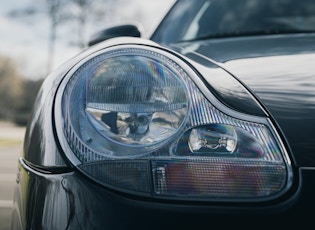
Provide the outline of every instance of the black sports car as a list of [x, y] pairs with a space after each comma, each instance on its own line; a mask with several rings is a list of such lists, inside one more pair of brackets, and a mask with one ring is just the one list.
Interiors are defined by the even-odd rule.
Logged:
[[220, 227], [251, 228], [264, 227], [268, 228], [296, 226], [314, 228], [315, 197], [315, 0], [178, 0], [173, 6], [149, 39], [139, 38], [138, 28], [128, 25], [104, 30], [91, 39], [90, 46], [49, 75], [43, 84], [38, 96], [26, 131], [23, 153], [18, 163], [17, 183], [12, 224], [12, 229], [191, 229]]

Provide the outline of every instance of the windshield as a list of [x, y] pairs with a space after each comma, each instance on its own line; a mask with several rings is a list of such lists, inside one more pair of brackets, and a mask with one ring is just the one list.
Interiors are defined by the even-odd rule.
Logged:
[[162, 43], [167, 43], [221, 37], [273, 34], [290, 33], [315, 32], [315, 0], [194, 0], [179, 0], [174, 6], [165, 18], [152, 36], [152, 40]]

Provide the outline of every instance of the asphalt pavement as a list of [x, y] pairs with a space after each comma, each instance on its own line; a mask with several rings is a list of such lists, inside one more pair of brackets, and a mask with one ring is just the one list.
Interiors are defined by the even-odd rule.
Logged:
[[0, 121], [0, 230], [7, 230], [11, 229], [11, 216], [13, 204], [13, 198], [15, 182], [16, 178], [17, 166], [18, 159], [20, 155], [22, 147], [22, 142], [24, 135], [25, 131], [25, 127], [20, 127], [10, 123]]

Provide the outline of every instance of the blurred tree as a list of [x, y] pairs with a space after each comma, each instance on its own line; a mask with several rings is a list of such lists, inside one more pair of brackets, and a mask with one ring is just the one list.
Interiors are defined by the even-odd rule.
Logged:
[[123, 0], [105, 0], [107, 1], [101, 0], [70, 0], [68, 11], [69, 17], [68, 23], [70, 23], [69, 29], [74, 30], [74, 34], [76, 34], [71, 42], [71, 44], [79, 47], [80, 49], [85, 47], [88, 43], [87, 38], [88, 34], [87, 25], [95, 27], [93, 32], [98, 32], [98, 30], [104, 29], [104, 25], [112, 22], [113, 14], [115, 14], [121, 4]]
[[23, 126], [25, 126], [27, 123], [31, 114], [36, 97], [42, 84], [44, 79], [32, 80], [27, 79], [23, 79], [22, 86], [22, 93], [21, 91], [22, 98], [21, 96], [19, 102], [17, 105], [14, 112], [15, 112], [13, 116], [12, 117], [12, 121], [16, 124]]
[[72, 6], [70, 9], [71, 18], [75, 21], [76, 21], [77, 24], [76, 29], [77, 27], [77, 42], [72, 43], [75, 44], [80, 48], [83, 48], [86, 44], [86, 26], [89, 14], [91, 10], [93, 3], [94, 0], [71, 0], [72, 4]]
[[18, 19], [29, 19], [36, 16], [38, 14], [44, 13], [48, 16], [49, 22], [48, 29], [49, 27], [48, 36], [48, 43], [47, 66], [47, 74], [51, 71], [54, 63], [55, 49], [56, 44], [58, 27], [63, 23], [68, 20], [70, 16], [68, 9], [68, 5], [72, 0], [33, 0], [33, 4], [24, 8], [20, 8], [17, 10], [13, 10], [7, 14], [11, 17]]
[[16, 109], [19, 105], [19, 98], [21, 97], [22, 81], [20, 76], [17, 70], [17, 66], [15, 62], [11, 59], [5, 56], [0, 55], [0, 119], [6, 120], [12, 118]]
[[50, 23], [50, 29], [48, 45], [48, 55], [47, 68], [47, 72], [48, 74], [51, 70], [53, 65], [56, 37], [58, 23], [60, 22], [60, 14], [59, 12], [61, 4], [60, 5], [60, 0], [55, 0], [51, 1], [47, 0], [46, 1]]
[[64, 22], [68, 19], [67, 8], [68, 3], [69, 5], [69, 0], [47, 0], [45, 1], [49, 18], [50, 24], [48, 47], [48, 54], [47, 69], [47, 73], [49, 73], [52, 69], [53, 64], [54, 60], [55, 50], [55, 46], [57, 35], [57, 29], [60, 23]]
[[[35, 18], [36, 15], [45, 13], [48, 17], [49, 21], [48, 29], [49, 27], [48, 36], [47, 73], [49, 73], [54, 65], [55, 51], [59, 28], [68, 30], [66, 34], [62, 39], [69, 40], [69, 44], [74, 45], [81, 49], [87, 44], [87, 21], [90, 25], [99, 24], [103, 25], [104, 18], [107, 14], [111, 14], [117, 7], [121, 0], [44, 0], [33, 0], [33, 4], [24, 8], [12, 11], [7, 14], [11, 17], [18, 19], [28, 19]], [[99, 28], [103, 30], [103, 27]]]
[[25, 125], [27, 122], [29, 117], [36, 97], [42, 83], [44, 79], [35, 80], [31, 80], [23, 78], [18, 71], [16, 63], [11, 59], [5, 56], [0, 55], [0, 120], [4, 120], [13, 122], [19, 125]]

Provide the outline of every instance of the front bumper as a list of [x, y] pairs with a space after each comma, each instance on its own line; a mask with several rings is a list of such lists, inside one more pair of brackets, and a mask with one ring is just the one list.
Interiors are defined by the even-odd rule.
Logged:
[[114, 192], [92, 182], [81, 174], [75, 171], [60, 173], [49, 173], [36, 170], [20, 159], [17, 183], [14, 199], [14, 209], [12, 223], [12, 229], [134, 229], [188, 229], [202, 227], [210, 228], [219, 224], [220, 228], [229, 226], [238, 227], [248, 226], [254, 221], [261, 226], [270, 227], [279, 225], [291, 227], [295, 224], [300, 227], [314, 225], [313, 216], [315, 212], [315, 188], [314, 184], [315, 178], [315, 168], [299, 168], [299, 183], [294, 191], [277, 201], [265, 203], [240, 203], [236, 204], [226, 203], [190, 202], [176, 202], [136, 197]]

